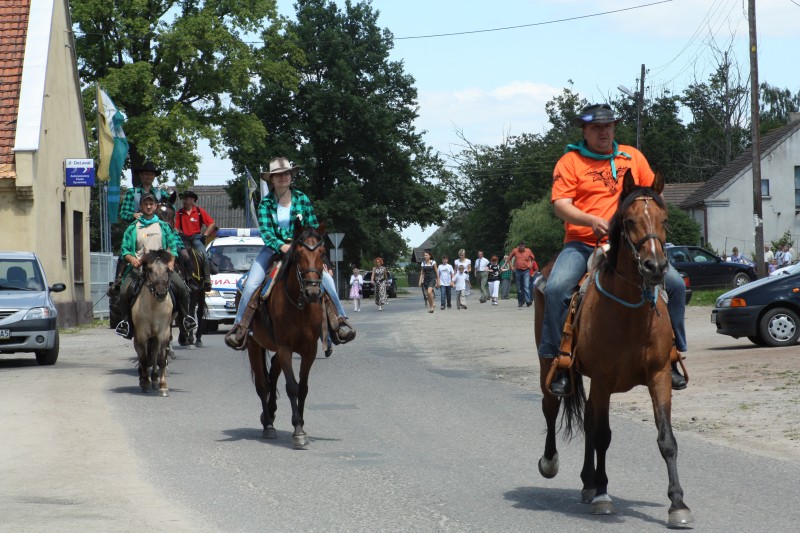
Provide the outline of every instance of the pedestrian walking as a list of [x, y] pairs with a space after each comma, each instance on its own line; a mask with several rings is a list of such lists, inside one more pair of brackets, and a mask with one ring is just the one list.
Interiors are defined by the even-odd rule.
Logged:
[[354, 308], [354, 312], [360, 312], [360, 306], [362, 297], [363, 277], [360, 273], [359, 269], [356, 266], [353, 270], [350, 280], [350, 299], [353, 300]]
[[509, 299], [510, 290], [512, 275], [512, 269], [508, 259], [508, 255], [504, 255], [500, 268], [500, 299], [506, 300]]
[[489, 299], [488, 280], [488, 270], [489, 260], [485, 258], [482, 250], [478, 250], [478, 257], [475, 262], [476, 279], [480, 292], [480, 303], [484, 303]]
[[453, 286], [456, 292], [457, 310], [463, 309], [467, 309], [465, 293], [466, 291], [466, 286], [468, 279], [464, 265], [458, 265], [458, 271], [453, 278]]
[[493, 255], [487, 268], [487, 275], [488, 295], [491, 299], [492, 303], [494, 306], [498, 305], [498, 299], [500, 280], [500, 267], [497, 256]]
[[452, 279], [455, 273], [453, 266], [449, 264], [449, 257], [446, 255], [442, 255], [442, 263], [438, 266], [438, 270], [440, 285], [440, 293], [441, 309], [451, 308], [451, 299]]

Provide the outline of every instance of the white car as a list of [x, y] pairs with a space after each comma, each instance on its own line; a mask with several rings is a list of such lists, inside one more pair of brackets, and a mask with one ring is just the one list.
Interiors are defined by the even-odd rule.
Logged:
[[218, 267], [218, 273], [211, 276], [212, 289], [206, 293], [206, 307], [205, 326], [207, 331], [216, 331], [220, 323], [227, 324], [233, 324], [236, 313], [235, 297], [236, 293], [236, 283], [244, 274], [248, 272], [252, 263], [264, 245], [258, 229], [252, 228], [223, 228], [218, 231], [217, 238], [208, 245], [206, 250], [210, 260]]

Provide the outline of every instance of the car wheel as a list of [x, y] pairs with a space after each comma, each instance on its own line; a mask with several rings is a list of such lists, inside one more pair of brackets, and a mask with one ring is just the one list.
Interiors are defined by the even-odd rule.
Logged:
[[50, 349], [42, 350], [35, 352], [37, 363], [44, 366], [54, 365], [57, 360], [59, 352], [59, 334], [56, 330], [53, 347]]
[[753, 343], [758, 346], [763, 347], [767, 346], [767, 345], [765, 341], [759, 334], [756, 335], [752, 336], [747, 336], [748, 340], [749, 340]]
[[388, 297], [392, 298], [396, 298], [397, 294], [396, 285], [390, 285], [387, 291]]
[[750, 282], [750, 278], [747, 274], [740, 272], [735, 275], [733, 279], [733, 286], [738, 287], [742, 286]]
[[772, 308], [764, 314], [759, 323], [759, 333], [766, 345], [775, 347], [788, 346], [796, 344], [800, 335], [800, 319], [797, 314], [787, 308]]

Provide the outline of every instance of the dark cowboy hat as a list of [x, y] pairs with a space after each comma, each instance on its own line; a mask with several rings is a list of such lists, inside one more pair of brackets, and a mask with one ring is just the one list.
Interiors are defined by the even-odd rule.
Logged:
[[139, 201], [140, 204], [144, 203], [145, 200], [150, 199], [157, 203], [158, 203], [156, 196], [152, 193], [153, 192], [143, 193]]
[[147, 161], [140, 167], [133, 170], [138, 173], [147, 171], [148, 172], [153, 172], [157, 176], [161, 176], [161, 170], [156, 167], [152, 161]]
[[610, 105], [606, 104], [593, 104], [587, 106], [582, 109], [578, 117], [573, 120], [573, 125], [580, 127], [591, 124], [600, 124], [617, 123], [621, 119], [617, 119]]
[[197, 194], [194, 192], [190, 190], [188, 190], [181, 195], [181, 198], [193, 197], [196, 202], [199, 199]]
[[271, 160], [269, 164], [269, 170], [261, 172], [260, 177], [263, 180], [267, 180], [273, 174], [287, 172], [291, 172], [294, 177], [299, 171], [301, 167], [296, 166], [285, 157], [276, 157]]

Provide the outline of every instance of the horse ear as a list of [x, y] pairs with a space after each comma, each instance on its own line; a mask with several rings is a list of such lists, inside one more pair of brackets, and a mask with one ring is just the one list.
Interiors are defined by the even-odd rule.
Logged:
[[627, 169], [624, 176], [623, 181], [623, 186], [621, 195], [620, 200], [621, 201], [630, 194], [632, 190], [636, 187], [636, 184], [631, 170]]
[[318, 232], [323, 235], [325, 234], [326, 221], [323, 221], [318, 225], [317, 230]]
[[301, 217], [298, 215], [296, 224], [294, 224], [293, 241], [297, 241], [302, 234], [304, 229], [304, 223]]
[[169, 197], [169, 202], [174, 205], [177, 199], [178, 194], [177, 191], [173, 190]]
[[653, 191], [657, 193], [657, 194], [661, 194], [664, 188], [665, 183], [663, 175], [659, 170], [655, 174], [654, 181], [652, 187]]

